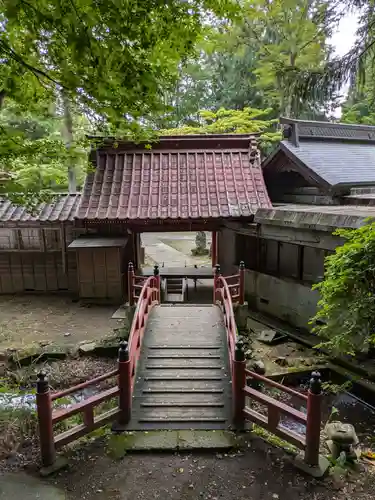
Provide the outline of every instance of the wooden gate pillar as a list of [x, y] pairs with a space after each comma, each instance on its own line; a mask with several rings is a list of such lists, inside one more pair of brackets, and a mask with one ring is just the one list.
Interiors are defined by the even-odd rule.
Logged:
[[37, 385], [36, 400], [39, 429], [41, 459], [43, 467], [50, 467], [56, 462], [56, 454], [54, 441], [52, 417], [52, 405], [48, 380], [44, 372], [38, 373]]
[[218, 260], [218, 233], [215, 231], [213, 231], [212, 234], [211, 253], [211, 257], [212, 265], [213, 269], [216, 265]]
[[319, 462], [320, 435], [321, 429], [321, 408], [323, 396], [322, 391], [321, 376], [319, 372], [313, 372], [311, 377], [309, 389], [308, 393], [307, 410], [306, 442], [305, 455], [305, 461], [308, 466], [318, 466]]

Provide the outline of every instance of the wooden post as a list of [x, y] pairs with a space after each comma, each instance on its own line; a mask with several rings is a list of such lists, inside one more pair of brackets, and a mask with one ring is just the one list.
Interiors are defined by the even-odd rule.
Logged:
[[319, 372], [313, 372], [310, 380], [310, 384], [308, 393], [307, 410], [306, 444], [305, 455], [304, 460], [307, 465], [312, 466], [319, 466], [319, 460], [320, 435], [321, 429], [321, 419], [322, 391], [321, 376]]
[[128, 297], [129, 305], [132, 306], [134, 305], [134, 267], [132, 262], [129, 262], [128, 267]]
[[216, 264], [215, 267], [214, 277], [213, 292], [213, 303], [216, 304], [217, 298], [218, 283], [218, 279], [221, 274], [220, 264]]
[[213, 231], [212, 234], [211, 253], [212, 266], [213, 268], [216, 266], [218, 258], [218, 235], [216, 231]]
[[40, 372], [38, 375], [37, 384], [36, 403], [39, 428], [41, 459], [43, 467], [50, 467], [56, 462], [56, 453], [53, 434], [52, 413], [52, 405], [48, 380], [44, 372]]
[[160, 290], [160, 278], [159, 267], [160, 266], [156, 265], [154, 267], [155, 289], [156, 287], [157, 291], [155, 299], [159, 304], [160, 302], [160, 295], [161, 297]]
[[243, 411], [245, 407], [245, 394], [244, 389], [246, 385], [246, 372], [245, 374], [246, 366], [245, 355], [242, 342], [238, 341], [236, 344], [235, 355], [233, 362], [232, 384], [233, 400], [233, 419], [235, 427], [240, 429], [244, 427], [245, 420]]
[[239, 267], [239, 305], [243, 305], [245, 301], [245, 265], [243, 261], [241, 261]]
[[129, 423], [131, 416], [132, 398], [131, 375], [131, 365], [129, 357], [128, 342], [123, 342], [120, 346], [118, 356], [118, 367], [119, 373], [118, 377], [119, 391], [119, 407], [120, 411], [119, 420], [119, 424], [122, 425]]

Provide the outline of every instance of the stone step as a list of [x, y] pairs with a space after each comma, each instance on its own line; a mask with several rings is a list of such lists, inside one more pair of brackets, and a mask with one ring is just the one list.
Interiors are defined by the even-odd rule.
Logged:
[[222, 408], [212, 407], [169, 407], [165, 408], [159, 407], [142, 407], [139, 416], [139, 421], [160, 419], [165, 420], [180, 420], [195, 419], [199, 421], [206, 420], [206, 419], [213, 420], [220, 418], [221, 419], [226, 419], [226, 413]]
[[[204, 391], [208, 393], [211, 391], [223, 391], [223, 380], [219, 377], [216, 379], [202, 380], [190, 379], [184, 380], [173, 378], [170, 380], [166, 380], [162, 378], [154, 378], [151, 380], [144, 380], [144, 383], [141, 390], [145, 392], [150, 391], [161, 391], [165, 392], [172, 391]], [[227, 380], [227, 384], [229, 385], [229, 381]]]
[[176, 352], [176, 354], [168, 355], [170, 353], [154, 354], [148, 354], [147, 357], [148, 360], [153, 359], [164, 360], [202, 360], [221, 359], [221, 356], [216, 354], [211, 354], [207, 355], [201, 354], [197, 354], [184, 351], [183, 353]]
[[231, 379], [227, 356], [226, 337], [221, 310], [214, 306], [192, 306], [185, 304], [164, 304], [153, 309], [147, 321], [134, 391], [132, 419], [128, 429], [226, 429], [230, 425], [231, 403]]
[[223, 376], [219, 375], [214, 375], [210, 374], [206, 375], [196, 375], [192, 376], [191, 374], [177, 376], [174, 374], [169, 372], [168, 374], [160, 374], [162, 373], [156, 375], [152, 374], [147, 374], [144, 378], [145, 381], [172, 381], [176, 380], [187, 381], [219, 381], [223, 382]]
[[146, 367], [148, 369], [161, 367], [161, 366], [170, 368], [172, 367], [185, 369], [208, 368], [212, 367], [221, 369], [223, 364], [223, 363], [220, 357], [214, 358], [188, 358], [177, 357], [173, 358], [152, 358], [154, 359], [147, 358], [147, 362]]
[[177, 393], [152, 393], [142, 392], [141, 396], [133, 400], [136, 402], [140, 402], [142, 404], [146, 403], [151, 405], [174, 404], [182, 404], [190, 406], [199, 405], [207, 405], [218, 404], [223, 405], [223, 392], [215, 393], [210, 393], [206, 392], [198, 393], [196, 391], [188, 392], [184, 391]]
[[210, 403], [206, 402], [194, 402], [190, 401], [178, 402], [173, 401], [169, 402], [164, 401], [160, 402], [143, 402], [139, 405], [142, 407], [149, 408], [169, 408], [167, 409], [174, 408], [224, 408], [224, 403], [219, 401], [220, 402], [214, 402]]
[[223, 380], [228, 376], [224, 367], [201, 368], [189, 369], [188, 367], [180, 368], [161, 366], [157, 368], [146, 368], [145, 373], [145, 378], [150, 380], [150, 377], [157, 377], [160, 379], [166, 378], [170, 379], [171, 378], [183, 380], [183, 379], [198, 380], [207, 377], [217, 377]]
[[193, 370], [200, 369], [219, 369], [223, 368], [220, 360], [190, 359], [174, 359], [170, 360], [164, 359], [162, 360], [147, 360], [147, 363], [145, 367], [147, 370], [155, 369], [159, 370], [164, 368], [169, 369]]

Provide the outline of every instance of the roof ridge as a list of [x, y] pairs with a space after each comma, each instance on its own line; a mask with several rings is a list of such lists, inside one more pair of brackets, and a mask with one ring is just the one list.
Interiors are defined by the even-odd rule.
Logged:
[[280, 124], [286, 125], [291, 124], [301, 125], [308, 126], [314, 126], [321, 127], [334, 128], [338, 127], [339, 128], [348, 129], [352, 128], [360, 130], [368, 130], [375, 131], [375, 126], [372, 125], [336, 122], [308, 120], [303, 120], [291, 118], [281, 117], [279, 118]]
[[312, 140], [321, 140], [359, 142], [368, 143], [375, 143], [375, 126], [368, 126], [353, 124], [346, 124], [327, 122], [307, 121], [281, 118], [280, 123], [284, 125], [283, 130], [283, 137], [291, 142], [297, 147], [299, 146], [299, 141], [303, 139]]

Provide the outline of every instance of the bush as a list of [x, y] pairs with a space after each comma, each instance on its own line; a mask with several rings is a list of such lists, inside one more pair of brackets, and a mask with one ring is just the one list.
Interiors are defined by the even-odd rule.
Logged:
[[337, 230], [334, 234], [346, 239], [344, 245], [337, 247], [335, 253], [325, 258], [325, 271], [324, 280], [312, 287], [320, 292], [321, 299], [318, 303], [318, 311], [310, 323], [314, 325], [313, 331], [322, 337], [323, 341], [321, 345], [336, 353], [355, 355], [360, 351], [367, 350], [375, 345], [375, 221], [369, 220], [365, 226], [354, 230]]

